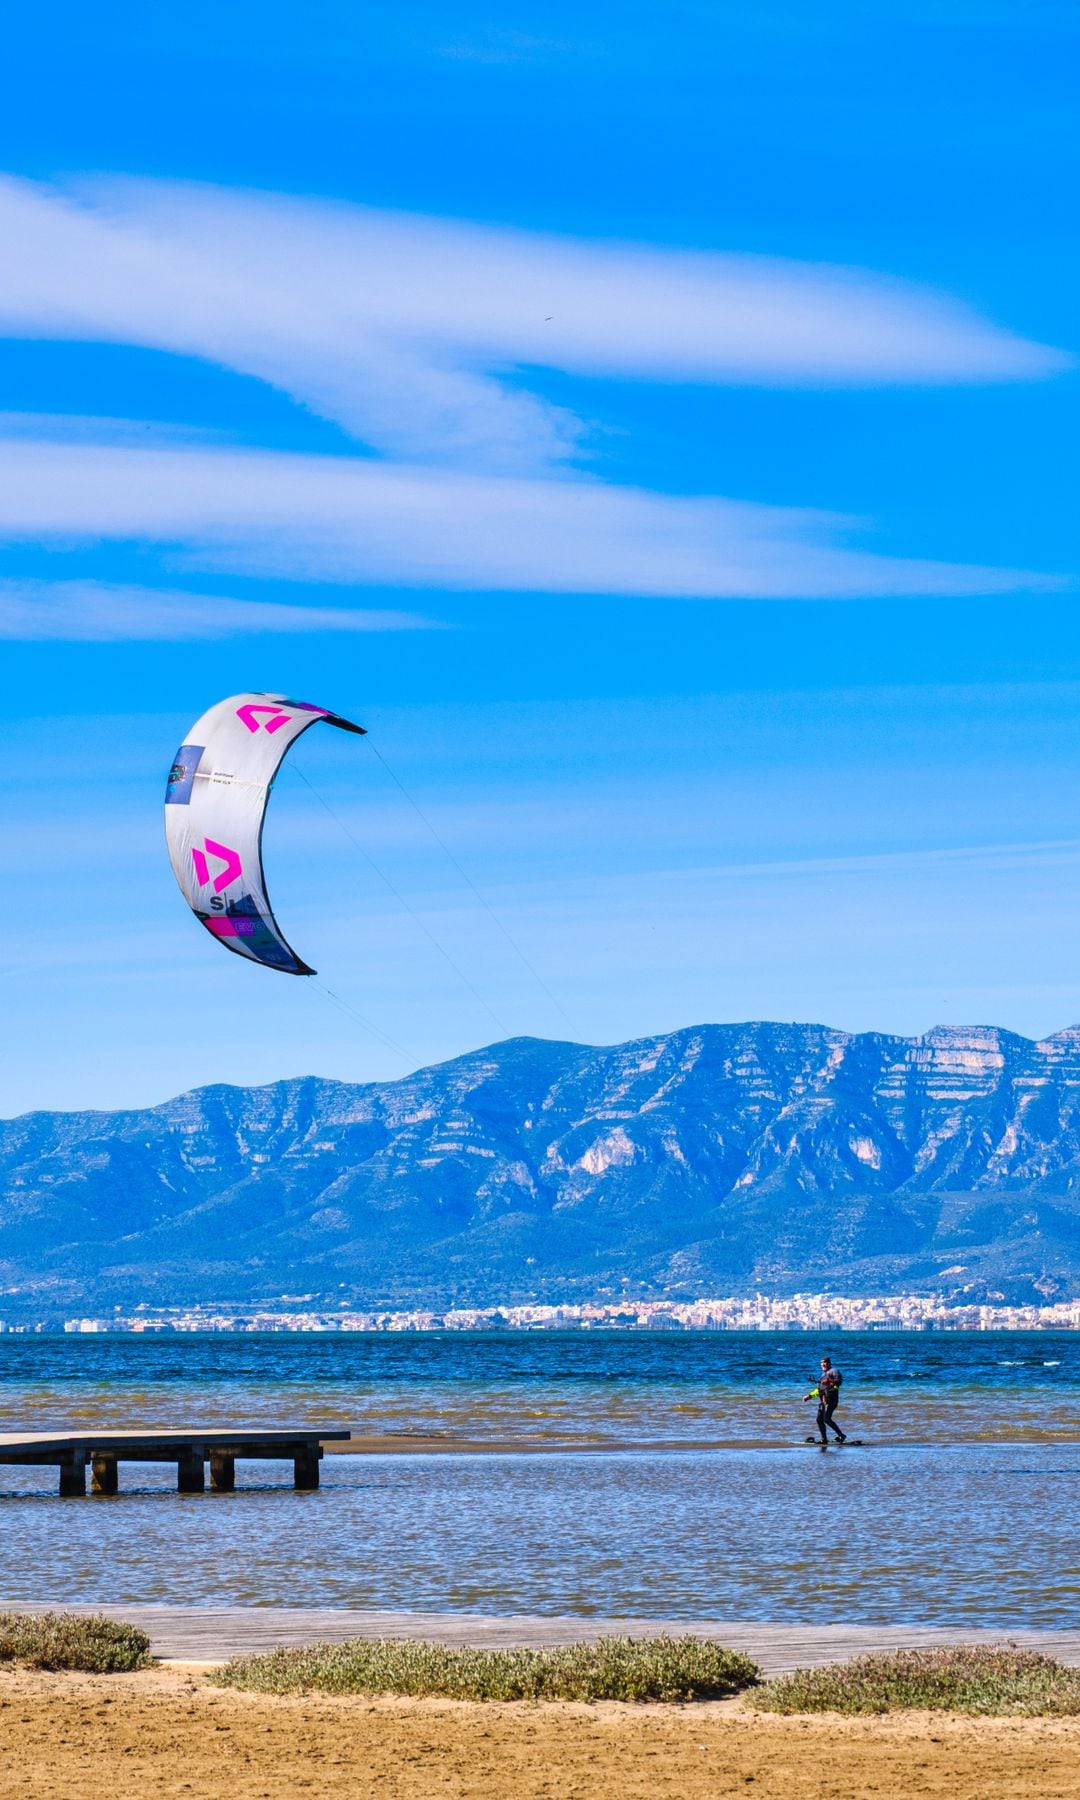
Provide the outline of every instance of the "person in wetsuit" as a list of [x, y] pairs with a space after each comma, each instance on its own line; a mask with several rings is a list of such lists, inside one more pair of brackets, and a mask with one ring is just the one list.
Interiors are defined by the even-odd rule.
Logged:
[[838, 1443], [846, 1442], [846, 1437], [833, 1418], [838, 1403], [842, 1377], [841, 1372], [833, 1367], [830, 1359], [826, 1354], [821, 1361], [821, 1374], [817, 1388], [806, 1395], [805, 1399], [818, 1398], [816, 1422], [823, 1447], [828, 1441], [827, 1430], [832, 1429]]

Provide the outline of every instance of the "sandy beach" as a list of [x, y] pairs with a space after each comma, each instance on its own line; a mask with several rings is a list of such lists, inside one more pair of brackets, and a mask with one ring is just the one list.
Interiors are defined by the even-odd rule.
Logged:
[[863, 1800], [863, 1796], [949, 1796], [949, 1800], [1071, 1800], [1080, 1756], [1080, 1721], [983, 1720], [920, 1714], [899, 1719], [777, 1718], [755, 1714], [741, 1701], [678, 1708], [556, 1705], [536, 1706], [328, 1698], [276, 1698], [214, 1689], [201, 1669], [171, 1666], [128, 1676], [99, 1677], [6, 1670], [0, 1674], [0, 1796], [72, 1797], [97, 1792], [253, 1800], [314, 1790], [332, 1796], [378, 1795], [380, 1800], [507, 1800], [590, 1800], [602, 1793], [638, 1800], [664, 1793], [693, 1799], [748, 1792], [780, 1800]]

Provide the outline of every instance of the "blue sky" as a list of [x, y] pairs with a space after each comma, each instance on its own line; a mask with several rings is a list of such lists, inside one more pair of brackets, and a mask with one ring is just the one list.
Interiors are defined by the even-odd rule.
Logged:
[[[285, 6], [54, 8], [11, 24], [0, 111], [0, 585], [2, 816], [9, 921], [0, 970], [9, 1051], [0, 1108], [142, 1104], [203, 1081], [385, 1077], [514, 1032], [613, 1041], [707, 1019], [778, 1017], [905, 1032], [977, 1020], [1040, 1036], [1080, 1017], [1080, 633], [1076, 624], [1076, 9], [1058, 4], [750, 5], [331, 5]], [[246, 687], [297, 692], [367, 723], [370, 743], [315, 729], [294, 756], [349, 829], [346, 836], [288, 769], [275, 792], [265, 845], [272, 894], [286, 932], [349, 1012], [310, 984], [255, 970], [206, 941], [177, 895], [161, 844], [160, 789], [174, 748], [205, 705]], [[449, 859], [372, 752], [375, 744], [453, 853]]]

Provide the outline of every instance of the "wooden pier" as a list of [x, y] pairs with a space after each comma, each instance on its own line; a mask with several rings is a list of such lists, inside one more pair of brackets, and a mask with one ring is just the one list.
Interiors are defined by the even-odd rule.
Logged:
[[206, 1488], [206, 1468], [209, 1463], [211, 1492], [225, 1493], [234, 1491], [236, 1459], [291, 1460], [294, 1466], [294, 1487], [303, 1491], [317, 1490], [324, 1442], [349, 1439], [349, 1431], [291, 1428], [276, 1430], [168, 1430], [153, 1432], [128, 1430], [81, 1433], [0, 1434], [0, 1465], [58, 1467], [60, 1496], [85, 1497], [89, 1467], [92, 1494], [115, 1495], [119, 1492], [119, 1462], [176, 1463], [179, 1493], [203, 1493]]

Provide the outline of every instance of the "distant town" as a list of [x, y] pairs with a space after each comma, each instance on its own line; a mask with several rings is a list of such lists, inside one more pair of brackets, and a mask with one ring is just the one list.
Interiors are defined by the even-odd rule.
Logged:
[[[800, 1294], [780, 1299], [757, 1294], [751, 1297], [712, 1298], [689, 1301], [645, 1300], [556, 1305], [544, 1304], [359, 1311], [310, 1304], [315, 1295], [281, 1295], [276, 1306], [255, 1308], [200, 1306], [155, 1309], [141, 1304], [131, 1314], [67, 1319], [62, 1327], [67, 1333], [254, 1332], [392, 1332], [532, 1330], [904, 1331], [1080, 1329], [1080, 1298], [1044, 1305], [960, 1304], [938, 1297], [900, 1295], [880, 1298], [845, 1298], [830, 1294]], [[0, 1330], [42, 1331], [43, 1325], [0, 1325]]]

